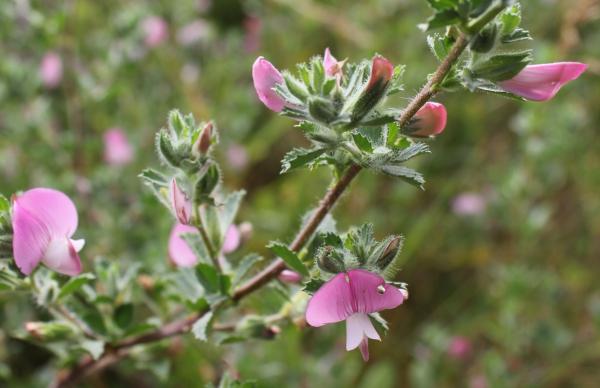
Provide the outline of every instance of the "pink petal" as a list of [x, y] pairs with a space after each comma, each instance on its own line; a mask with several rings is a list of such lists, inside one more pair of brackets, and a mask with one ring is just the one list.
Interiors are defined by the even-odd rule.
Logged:
[[185, 224], [189, 224], [191, 216], [192, 210], [192, 205], [191, 201], [187, 198], [186, 194], [180, 189], [175, 178], [171, 180], [169, 195], [170, 200], [172, 209], [176, 217], [180, 223]]
[[376, 83], [380, 83], [384, 84], [390, 81], [393, 75], [394, 67], [392, 63], [385, 58], [378, 55], [372, 58], [372, 63], [371, 72], [369, 81], [367, 85], [367, 89], [372, 88]]
[[62, 79], [63, 75], [63, 66], [61, 57], [57, 53], [53, 52], [48, 52], [50, 53], [45, 54], [40, 64], [39, 72], [42, 82], [44, 86], [50, 89], [57, 87], [60, 83]]
[[367, 362], [369, 359], [368, 340], [365, 338], [360, 344], [360, 349], [361, 355], [364, 361]]
[[174, 226], [171, 232], [168, 245], [168, 249], [170, 260], [176, 265], [180, 267], [192, 267], [197, 263], [198, 259], [195, 254], [181, 235], [185, 233], [199, 233], [197, 229], [191, 226], [180, 224]]
[[326, 74], [331, 77], [341, 75], [342, 65], [331, 53], [329, 48], [326, 48], [323, 59], [323, 65], [325, 69]]
[[55, 271], [66, 275], [73, 276], [78, 275], [82, 271], [81, 261], [77, 252], [83, 248], [83, 240], [71, 240], [67, 238], [56, 237], [51, 239], [44, 254], [42, 261], [46, 266]]
[[254, 63], [252, 69], [252, 74], [255, 90], [261, 102], [270, 109], [276, 112], [282, 111], [285, 104], [285, 102], [273, 89], [276, 85], [284, 82], [283, 76], [281, 74], [270, 62], [262, 57], [258, 57]]
[[167, 22], [163, 19], [157, 16], [152, 16], [143, 20], [142, 24], [142, 28], [145, 35], [144, 41], [147, 47], [151, 47], [150, 48], [158, 46], [166, 40], [168, 36], [168, 26]]
[[104, 135], [104, 159], [108, 165], [120, 166], [128, 164], [133, 160], [134, 152], [132, 147], [127, 138], [125, 133], [119, 128], [114, 128], [107, 131]]
[[13, 255], [16, 264], [23, 274], [29, 275], [42, 259], [47, 246], [50, 240], [50, 234], [46, 226], [26, 210], [18, 206], [13, 206], [12, 222], [13, 232]]
[[415, 115], [415, 122], [411, 126], [417, 129], [409, 134], [412, 136], [427, 137], [440, 134], [445, 128], [447, 120], [447, 112], [445, 107], [443, 104], [432, 102], [427, 102]]
[[587, 68], [586, 64], [575, 62], [560, 62], [555, 63], [532, 65], [526, 66], [522, 71], [513, 78], [509, 80], [500, 82], [499, 85], [507, 91], [533, 101], [546, 101], [554, 97], [561, 87], [567, 83], [578, 78]]
[[371, 313], [387, 309], [392, 309], [402, 304], [405, 298], [404, 294], [397, 288], [386, 283], [384, 279], [380, 276], [365, 270], [357, 269], [348, 272], [350, 283], [355, 300], [353, 307], [353, 312]]
[[352, 306], [353, 302], [349, 281], [349, 276], [345, 273], [339, 273], [322, 286], [313, 296], [308, 303], [306, 311], [306, 320], [309, 325], [316, 327], [344, 320], [354, 313]]
[[237, 226], [231, 224], [227, 231], [225, 236], [224, 241], [222, 248], [222, 252], [226, 254], [233, 252], [239, 247], [241, 240], [241, 234]]

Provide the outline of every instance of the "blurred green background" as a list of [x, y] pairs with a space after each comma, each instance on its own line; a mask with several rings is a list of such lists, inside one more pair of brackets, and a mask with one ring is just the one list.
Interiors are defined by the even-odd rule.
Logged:
[[[406, 236], [400, 280], [408, 283], [411, 297], [401, 308], [384, 313], [392, 328], [382, 343], [371, 343], [371, 362], [363, 363], [358, 352], [345, 353], [343, 324], [317, 329], [287, 325], [276, 339], [217, 347], [185, 338], [158, 352], [136, 355], [88, 381], [89, 386], [196, 386], [216, 379], [225, 370], [259, 382], [260, 387], [509, 387], [595, 387], [600, 379], [600, 155], [598, 151], [600, 132], [600, 2], [596, 0], [529, 0], [523, 3], [524, 27], [532, 31], [535, 63], [576, 60], [590, 64], [588, 71], [547, 103], [520, 103], [488, 95], [463, 92], [439, 96], [450, 112], [447, 130], [431, 143], [433, 153], [418, 160], [416, 166], [427, 177], [426, 192], [372, 172], [361, 175], [333, 213], [341, 230], [365, 222], [373, 222], [378, 237], [400, 232]], [[165, 124], [169, 109], [193, 112], [198, 120], [214, 119], [222, 134], [217, 159], [222, 163], [227, 188], [248, 190], [239, 221], [251, 221], [255, 232], [242, 251], [266, 252], [264, 245], [271, 239], [291, 240], [303, 215], [325, 191], [331, 176], [326, 169], [278, 175], [282, 155], [294, 146], [307, 143], [289, 121], [267, 110], [254, 95], [250, 68], [258, 54], [266, 57], [283, 70], [330, 47], [336, 58], [356, 60], [378, 53], [407, 66], [405, 92], [395, 101], [400, 108], [415, 93], [436, 64], [417, 25], [430, 15], [425, 1], [393, 0], [243, 0], [184, 1], [4, 0], [0, 4], [0, 191], [5, 195], [36, 186], [51, 186], [70, 194], [80, 210], [80, 234], [88, 241], [82, 256], [87, 271], [98, 258], [141, 264], [156, 271], [167, 270], [166, 243], [172, 219], [135, 176], [146, 166], [158, 166], [153, 150], [154, 132]], [[48, 352], [7, 335], [41, 314], [25, 295], [0, 294], [0, 386], [40, 386], [48, 383], [54, 370]], [[136, 152], [132, 164], [111, 166], [103, 160], [103, 133], [116, 126], [126, 133]], [[43, 82], [40, 66], [46, 54], [55, 53], [62, 63], [62, 76], [56, 86]], [[269, 311], [267, 291], [254, 295], [242, 306], [248, 311]], [[165, 36], [147, 36], [153, 16], [164, 20]]]

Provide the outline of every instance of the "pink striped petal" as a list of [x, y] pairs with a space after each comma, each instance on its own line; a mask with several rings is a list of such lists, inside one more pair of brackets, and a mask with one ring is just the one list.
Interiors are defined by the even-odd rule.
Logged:
[[285, 102], [273, 89], [276, 85], [284, 82], [283, 76], [281, 74], [270, 62], [262, 57], [258, 57], [254, 63], [252, 69], [252, 74], [255, 90], [261, 102], [270, 109], [276, 112], [282, 111], [285, 105]]
[[567, 83], [578, 78], [587, 68], [586, 64], [575, 62], [560, 62], [555, 63], [532, 65], [526, 66], [520, 73], [510, 80], [499, 82], [499, 85], [505, 90], [529, 100], [536, 101], [546, 101], [554, 97], [559, 90]]
[[447, 112], [445, 107], [442, 103], [428, 102], [414, 115], [415, 120], [411, 127], [416, 129], [408, 135], [412, 136], [425, 137], [434, 136], [440, 134], [445, 128], [447, 120]]
[[306, 320], [309, 325], [316, 327], [344, 320], [353, 314], [353, 299], [349, 283], [350, 279], [346, 273], [339, 273], [322, 286], [313, 296], [308, 303], [306, 311]]
[[233, 252], [238, 248], [241, 242], [241, 233], [238, 227], [234, 225], [230, 225], [226, 232], [222, 248], [222, 253], [227, 254]]
[[197, 263], [198, 259], [195, 254], [181, 235], [185, 233], [199, 233], [197, 229], [191, 226], [180, 224], [174, 226], [171, 232], [168, 245], [168, 251], [170, 260], [176, 265], [180, 267], [192, 267]]
[[402, 291], [395, 287], [386, 283], [384, 279], [380, 276], [365, 270], [357, 269], [348, 272], [352, 289], [352, 293], [355, 297], [355, 301], [353, 307], [353, 312], [367, 313], [371, 313], [394, 308], [403, 303], [405, 297]]
[[175, 178], [172, 178], [170, 186], [169, 197], [171, 204], [172, 209], [178, 221], [183, 224], [189, 224], [191, 216], [192, 210], [192, 205], [191, 201], [187, 198], [186, 194], [180, 189]]

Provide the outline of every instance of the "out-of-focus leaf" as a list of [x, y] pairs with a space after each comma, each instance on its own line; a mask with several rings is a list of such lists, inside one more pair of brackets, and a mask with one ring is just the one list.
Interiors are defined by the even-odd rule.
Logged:
[[294, 252], [289, 249], [286, 245], [280, 242], [273, 241], [267, 246], [272, 252], [283, 260], [289, 267], [298, 272], [304, 276], [308, 276], [308, 271], [306, 267]]
[[207, 336], [212, 324], [213, 317], [213, 313], [214, 312], [210, 311], [206, 313], [199, 319], [194, 323], [191, 330], [195, 338], [201, 341], [207, 341]]
[[134, 310], [134, 305], [130, 303], [126, 303], [118, 306], [115, 310], [113, 315], [113, 319], [119, 328], [123, 329], [127, 329], [131, 324], [133, 320]]
[[60, 289], [58, 296], [58, 300], [59, 300], [78, 291], [80, 289], [85, 285], [90, 283], [97, 278], [93, 273], [84, 273], [77, 276], [70, 278]]

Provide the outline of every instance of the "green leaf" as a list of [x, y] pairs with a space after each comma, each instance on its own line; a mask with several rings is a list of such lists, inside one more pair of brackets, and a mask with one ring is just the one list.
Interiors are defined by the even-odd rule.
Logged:
[[435, 10], [440, 10], [456, 8], [457, 4], [458, 4], [458, 0], [427, 0], [429, 6]]
[[289, 249], [286, 245], [280, 242], [272, 241], [267, 246], [272, 252], [283, 260], [289, 267], [298, 272], [304, 276], [308, 276], [309, 275], [308, 271], [306, 267], [294, 252]]
[[198, 280], [204, 289], [207, 294], [213, 294], [221, 292], [221, 285], [218, 272], [216, 268], [211, 265], [203, 263], [196, 264], [196, 276]]
[[430, 49], [434, 55], [439, 61], [443, 61], [448, 55], [454, 42], [453, 43], [453, 39], [446, 35], [435, 33], [435, 34], [427, 36], [427, 42]]
[[519, 2], [506, 9], [501, 15], [500, 18], [500, 22], [502, 26], [501, 31], [502, 35], [508, 35], [514, 32], [517, 28], [521, 22], [521, 8]]
[[224, 203], [220, 207], [220, 213], [219, 215], [221, 231], [224, 236], [227, 230], [233, 222], [239, 210], [242, 200], [246, 193], [243, 189], [229, 194], [225, 199]]
[[380, 171], [389, 175], [394, 176], [400, 178], [410, 184], [422, 189], [425, 182], [424, 178], [421, 174], [414, 170], [404, 166], [392, 165], [384, 165], [377, 168]]
[[375, 323], [376, 330], [377, 329], [381, 329], [377, 332], [382, 332], [385, 336], [389, 330], [389, 326], [387, 322], [379, 313], [375, 312], [376, 313], [370, 313], [369, 315], [373, 320], [371, 321]]
[[146, 186], [150, 188], [153, 193], [162, 204], [170, 210], [171, 206], [167, 199], [165, 194], [169, 184], [168, 178], [159, 172], [155, 170], [151, 169], [145, 169], [138, 176]]
[[355, 133], [354, 132], [353, 137], [354, 142], [359, 149], [364, 152], [370, 153], [374, 150], [370, 142], [367, 138], [367, 137], [359, 133]]
[[212, 263], [210, 256], [204, 242], [198, 233], [181, 233], [180, 236], [187, 244], [192, 250], [195, 254], [198, 259], [202, 262], [208, 264]]
[[507, 44], [521, 41], [526, 40], [531, 40], [532, 38], [529, 32], [529, 31], [519, 28], [518, 28], [511, 33], [506, 35], [501, 36], [501, 42], [505, 44]]
[[389, 161], [392, 163], [400, 163], [405, 162], [415, 157], [424, 153], [431, 153], [428, 145], [424, 143], [413, 143], [408, 147], [401, 150], [395, 150], [390, 152], [390, 156]]
[[13, 290], [17, 288], [23, 284], [23, 281], [19, 278], [18, 274], [9, 268], [7, 264], [3, 263], [0, 263], [0, 291], [5, 290]]
[[419, 26], [422, 30], [428, 31], [439, 28], [451, 25], [457, 24], [461, 21], [460, 14], [456, 10], [452, 9], [444, 9], [437, 12], [427, 20], [427, 22]]
[[201, 341], [205, 341], [209, 340], [207, 336], [212, 324], [213, 318], [213, 313], [214, 312], [210, 311], [206, 313], [199, 319], [194, 323], [191, 330], [195, 338]]
[[78, 291], [82, 287], [96, 279], [95, 275], [91, 273], [84, 273], [74, 277], [70, 278], [60, 289], [58, 296], [58, 300], [59, 300]]
[[303, 289], [301, 290], [311, 295], [315, 293], [325, 282], [325, 281], [319, 278], [312, 278], [307, 282], [305, 283]]
[[11, 205], [9, 200], [1, 194], [0, 195], [0, 213], [10, 211]]
[[133, 304], [129, 303], [124, 303], [126, 304], [119, 305], [115, 310], [113, 314], [113, 319], [119, 328], [123, 329], [128, 328], [131, 324], [133, 320], [134, 308]]
[[474, 78], [480, 78], [496, 82], [510, 79], [517, 75], [520, 71], [532, 61], [531, 53], [530, 49], [526, 51], [496, 55], [491, 57], [486, 60], [476, 64], [470, 69]]
[[387, 94], [390, 95], [397, 93], [403, 90], [403, 76], [405, 71], [406, 65], [396, 65], [393, 74]]
[[103, 353], [105, 344], [101, 341], [91, 340], [81, 340], [78, 345], [81, 349], [91, 355], [94, 360], [98, 360]]
[[282, 161], [282, 168], [280, 173], [282, 174], [294, 169], [305, 167], [311, 168], [314, 167], [314, 162], [327, 150], [323, 148], [302, 149], [304, 148], [295, 148], [289, 152], [285, 155]]

